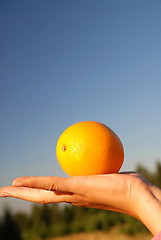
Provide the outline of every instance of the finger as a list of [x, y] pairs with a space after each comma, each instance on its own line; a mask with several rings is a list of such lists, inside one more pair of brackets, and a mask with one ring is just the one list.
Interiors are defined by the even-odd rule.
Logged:
[[8, 186], [9, 187], [4, 187], [0, 189], [0, 197], [12, 197], [21, 199], [34, 202], [41, 203], [55, 203], [66, 202], [70, 202], [74, 201], [74, 199], [73, 194], [67, 193], [62, 193], [55, 191], [48, 191], [43, 189], [39, 189], [22, 187], [18, 187]]
[[18, 178], [13, 181], [13, 186], [19, 187], [23, 187], [36, 188], [48, 190], [53, 190], [65, 192], [74, 192], [76, 191], [78, 187], [76, 183], [77, 182], [73, 180], [75, 179], [70, 178], [56, 177], [39, 177], [35, 176], [37, 177], [22, 177]]

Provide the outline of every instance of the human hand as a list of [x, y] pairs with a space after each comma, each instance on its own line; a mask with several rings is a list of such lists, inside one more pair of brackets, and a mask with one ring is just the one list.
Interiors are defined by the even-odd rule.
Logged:
[[[101, 175], [79, 176], [66, 178], [58, 177], [23, 177], [15, 179], [12, 186], [4, 187], [0, 189], [0, 197], [13, 197], [40, 203], [52, 203], [67, 202], [74, 205], [95, 208], [110, 210], [124, 213], [132, 216], [143, 222], [149, 229], [152, 233], [156, 234], [161, 228], [161, 190], [150, 183], [140, 175], [138, 173], [130, 172], [125, 172], [125, 173]], [[155, 211], [157, 216], [153, 216]]]

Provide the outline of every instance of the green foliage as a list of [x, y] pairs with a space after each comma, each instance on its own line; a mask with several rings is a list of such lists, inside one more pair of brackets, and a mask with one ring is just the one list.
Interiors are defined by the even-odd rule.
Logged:
[[3, 217], [1, 221], [0, 230], [0, 239], [15, 240], [19, 240], [23, 239], [21, 237], [21, 233], [19, 228], [16, 222], [14, 217], [9, 210], [10, 209], [6, 209], [4, 213]]
[[[111, 229], [112, 227], [117, 226], [120, 231], [130, 235], [133, 235], [139, 232], [143, 232], [147, 231], [146, 227], [141, 223], [137, 220], [131, 217], [124, 214], [103, 210], [90, 208], [78, 207], [67, 204], [51, 204], [45, 205], [33, 204], [31, 214], [29, 215], [22, 213], [11, 214], [9, 209], [5, 210], [3, 215], [0, 219], [0, 239], [15, 240], [43, 240], [57, 236], [66, 235], [79, 232], [90, 232], [98, 230], [107, 231]], [[155, 172], [151, 172], [141, 165], [138, 165], [136, 171], [140, 173], [150, 181], [157, 186], [161, 188], [161, 163], [157, 161]]]
[[140, 164], [137, 166], [136, 171], [141, 174], [153, 184], [159, 187], [160, 189], [161, 187], [161, 164], [158, 160], [156, 163], [155, 171], [154, 172], [150, 171]]
[[139, 221], [137, 219], [130, 217], [132, 216], [125, 215], [124, 217], [125, 221], [123, 227], [121, 225], [120, 231], [129, 235], [134, 235], [138, 233], [144, 232], [148, 232], [147, 228]]
[[159, 162], [157, 162], [156, 167], [156, 174], [153, 174], [154, 176], [155, 179], [156, 177], [155, 182], [154, 184], [158, 186], [160, 189], [161, 187], [161, 163]]

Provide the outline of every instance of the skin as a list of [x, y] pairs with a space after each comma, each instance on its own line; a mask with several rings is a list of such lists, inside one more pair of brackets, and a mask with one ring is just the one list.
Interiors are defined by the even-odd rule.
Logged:
[[74, 205], [116, 211], [130, 215], [136, 218], [140, 221], [150, 230], [153, 235], [156, 235], [161, 229], [161, 189], [160, 189], [153, 185], [137, 173], [133, 172], [123, 172], [125, 173], [101, 175], [79, 176], [66, 178], [60, 177], [21, 177], [14, 180], [12, 186], [4, 187], [0, 189], [0, 197], [12, 197], [34, 202], [45, 204], [48, 203], [54, 203], [67, 202]]

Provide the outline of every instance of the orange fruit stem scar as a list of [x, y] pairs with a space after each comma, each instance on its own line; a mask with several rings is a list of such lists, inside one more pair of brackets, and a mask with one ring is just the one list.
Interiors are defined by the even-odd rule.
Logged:
[[65, 152], [66, 148], [63, 144], [62, 149], [63, 152], [64, 150]]

